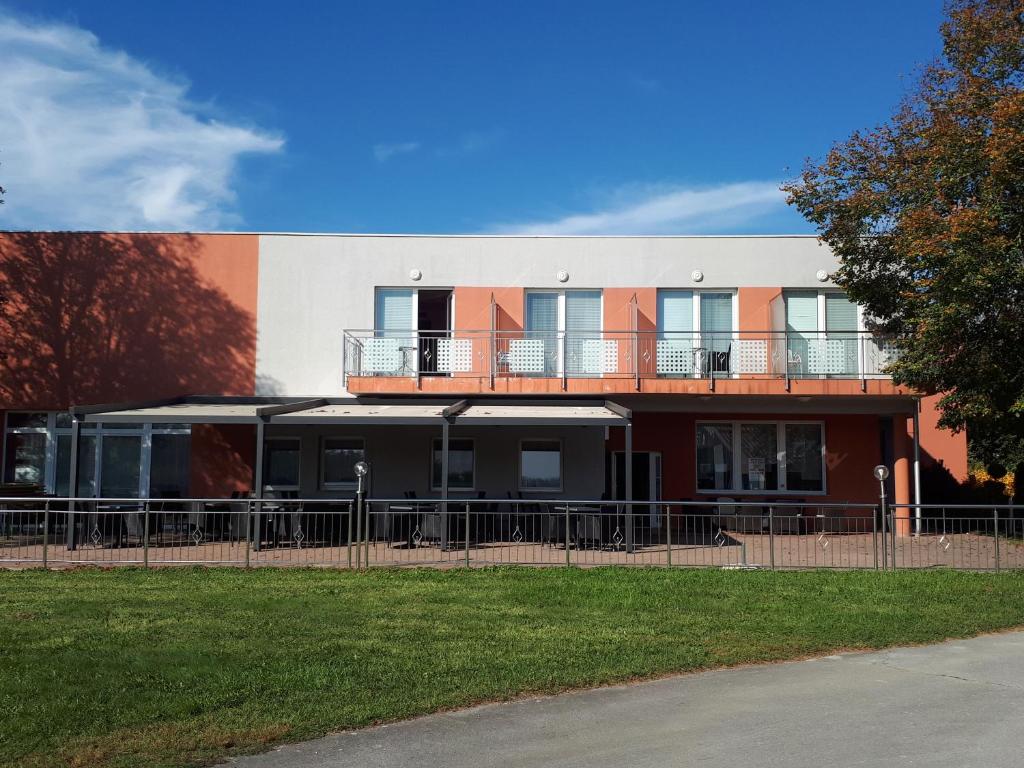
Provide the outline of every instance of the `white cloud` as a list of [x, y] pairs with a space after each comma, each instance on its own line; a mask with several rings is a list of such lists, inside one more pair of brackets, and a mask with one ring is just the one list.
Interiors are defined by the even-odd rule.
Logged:
[[0, 212], [0, 228], [145, 229], [215, 229], [239, 221], [232, 210], [235, 198], [231, 181], [241, 154], [277, 152], [283, 147], [283, 139], [265, 131], [217, 120], [211, 108], [188, 101], [188, 83], [162, 76], [124, 52], [108, 49], [89, 31], [60, 23], [28, 23], [0, 11], [0, 178], [8, 192]]
[[545, 220], [497, 225], [488, 230], [507, 234], [570, 235], [687, 234], [719, 232], [728, 227], [736, 227], [785, 208], [785, 197], [776, 182], [749, 181], [706, 187], [688, 187], [657, 185], [630, 185], [618, 189], [600, 210]]
[[398, 155], [416, 152], [420, 147], [420, 142], [411, 141], [409, 142], [387, 143], [380, 143], [373, 146], [373, 154], [378, 162], [385, 162]]

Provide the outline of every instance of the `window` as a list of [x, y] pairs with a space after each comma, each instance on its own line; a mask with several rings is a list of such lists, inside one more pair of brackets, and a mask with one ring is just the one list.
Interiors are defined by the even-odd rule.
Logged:
[[[603, 366], [601, 339], [602, 323], [602, 293], [598, 290], [572, 290], [568, 291], [530, 291], [526, 292], [525, 321], [526, 339], [543, 342], [543, 376], [560, 375], [564, 366], [566, 375], [595, 376], [602, 374]], [[561, 341], [564, 335], [564, 351]]]
[[777, 426], [773, 424], [741, 424], [740, 429], [740, 470], [742, 489], [755, 491], [778, 490], [778, 461]]
[[859, 307], [841, 292], [804, 290], [784, 292], [790, 372], [797, 375], [824, 375], [847, 376], [857, 375], [859, 370]]
[[[475, 481], [474, 442], [469, 439], [449, 439], [449, 447], [448, 486], [450, 490], [474, 490]], [[434, 438], [432, 447], [431, 484], [432, 490], [441, 490], [442, 468], [442, 439]]]
[[725, 291], [659, 290], [657, 298], [658, 358], [658, 373], [665, 375], [691, 375], [726, 374], [731, 371], [731, 355], [736, 322], [734, 293]]
[[703, 422], [696, 426], [697, 490], [705, 492], [788, 492], [821, 493], [825, 492], [824, 451], [824, 426], [818, 422]]
[[301, 442], [299, 438], [275, 438], [266, 438], [264, 452], [264, 487], [268, 490], [298, 490], [300, 486], [300, 462]]
[[365, 448], [363, 439], [338, 437], [328, 437], [323, 439], [321, 463], [321, 487], [325, 489], [340, 488], [353, 488], [357, 486], [357, 476], [355, 470], [355, 464], [365, 459]]
[[[78, 495], [91, 497], [98, 495], [116, 498], [133, 498], [141, 496], [184, 497], [189, 494], [190, 426], [174, 424], [93, 424], [81, 423], [79, 440]], [[63, 496], [70, 495], [71, 419], [67, 412], [9, 412], [6, 417], [2, 477], [4, 482], [24, 482], [40, 485], [48, 492]]]
[[733, 433], [731, 425], [725, 424], [698, 424], [697, 429], [697, 487], [701, 490], [720, 490], [731, 489], [733, 485], [732, 477], [733, 463], [732, 459]]
[[786, 424], [784, 432], [786, 449], [786, 486], [789, 491], [820, 491], [824, 490], [823, 470], [824, 446], [821, 427], [815, 424]]
[[561, 443], [557, 440], [523, 440], [520, 447], [520, 474], [519, 485], [521, 491], [562, 491]]

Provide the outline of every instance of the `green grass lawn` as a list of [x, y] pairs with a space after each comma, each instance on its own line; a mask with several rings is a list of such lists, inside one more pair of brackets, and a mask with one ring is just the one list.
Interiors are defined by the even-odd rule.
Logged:
[[713, 570], [508, 568], [492, 570], [343, 571], [199, 569], [35, 571], [0, 572], [0, 764], [24, 766], [172, 766], [205, 764], [234, 753], [257, 751], [274, 743], [485, 700], [749, 662], [786, 659], [835, 650], [928, 642], [1024, 624], [1024, 575], [941, 572], [742, 572]]

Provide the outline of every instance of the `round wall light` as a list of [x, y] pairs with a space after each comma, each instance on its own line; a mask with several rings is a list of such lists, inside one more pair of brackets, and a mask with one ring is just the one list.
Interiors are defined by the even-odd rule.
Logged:
[[409, 273], [409, 278], [414, 281], [418, 281], [422, 278], [422, 274], [421, 270], [417, 269], [411, 269]]
[[816, 279], [820, 282], [825, 282], [828, 280], [829, 276], [827, 271], [823, 269], [816, 272]]
[[569, 273], [565, 270], [559, 270], [556, 276], [559, 282], [564, 283], [568, 281], [569, 277]]
[[704, 273], [700, 270], [693, 270], [691, 274], [691, 278], [693, 282], [701, 282], [704, 278]]

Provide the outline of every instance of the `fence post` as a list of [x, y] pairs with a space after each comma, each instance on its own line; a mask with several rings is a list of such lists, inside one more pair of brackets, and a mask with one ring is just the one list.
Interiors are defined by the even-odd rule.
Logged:
[[353, 510], [351, 500], [348, 506], [348, 512], [347, 517], [348, 521], [347, 526], [348, 529], [347, 534], [347, 544], [346, 548], [347, 554], [347, 565], [348, 569], [352, 569], [352, 524]]
[[770, 558], [770, 569], [775, 570], [774, 534], [774, 520], [773, 507], [769, 506], [769, 536]]
[[671, 517], [672, 507], [667, 505], [666, 510], [666, 534], [667, 556], [667, 564], [670, 568], [672, 565], [672, 558]]
[[50, 502], [48, 498], [45, 502], [44, 510], [43, 543], [43, 567], [45, 570], [48, 566], [48, 556], [49, 522]]
[[877, 572], [879, 566], [878, 549], [878, 516], [873, 511], [872, 517], [873, 527], [872, 533], [873, 555], [874, 568]]
[[994, 546], [995, 568], [996, 572], [1000, 572], [1000, 561], [999, 538], [999, 522], [998, 509], [994, 507], [993, 512], [994, 534]]
[[896, 508], [891, 508], [891, 513], [892, 519], [890, 523], [891, 564], [892, 565], [891, 570], [895, 572], [897, 568], [896, 544], [897, 538], [896, 532], [897, 526], [897, 512]]
[[569, 544], [570, 544], [570, 506], [568, 501], [565, 506], [565, 552], [566, 566], [570, 566], [571, 564]]
[[563, 330], [560, 335], [561, 363], [561, 385], [564, 392], [567, 388], [567, 363], [568, 363], [566, 351], [566, 334]]
[[880, 505], [881, 515], [881, 531], [882, 553], [882, 570], [888, 570], [888, 544], [887, 521], [887, 514], [884, 496]]
[[246, 503], [244, 512], [245, 516], [244, 534], [245, 542], [245, 567], [247, 570], [250, 566], [250, 552], [251, 530], [252, 506], [250, 503]]
[[149, 568], [149, 549], [148, 545], [149, 541], [150, 511], [150, 502], [146, 501], [144, 504], [144, 522], [143, 539], [144, 561], [144, 568]]
[[470, 566], [470, 505], [468, 500], [465, 505], [465, 565], [468, 569]]

